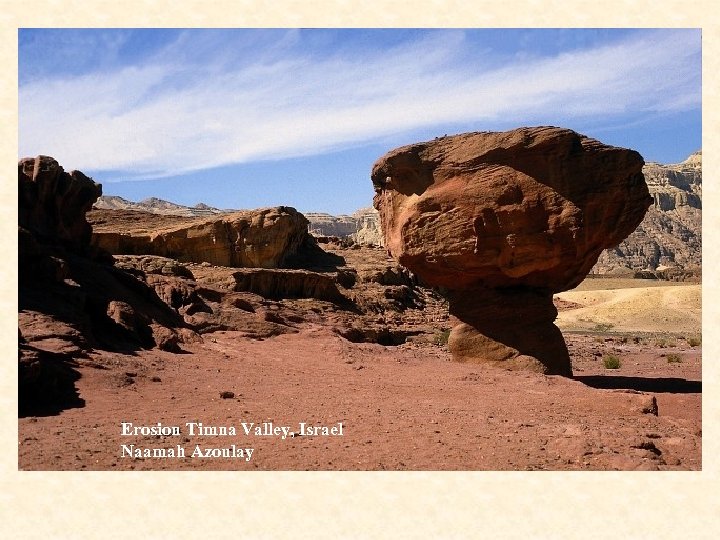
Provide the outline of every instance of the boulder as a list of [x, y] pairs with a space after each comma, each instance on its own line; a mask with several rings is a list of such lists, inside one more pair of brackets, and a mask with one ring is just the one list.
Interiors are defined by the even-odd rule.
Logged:
[[389, 253], [416, 275], [422, 283], [447, 290], [450, 313], [458, 319], [448, 345], [456, 360], [494, 363], [512, 369], [531, 369], [545, 373], [571, 375], [569, 356], [561, 335], [553, 323], [557, 313], [552, 303], [552, 294], [578, 286], [604, 249], [617, 245], [638, 226], [652, 201], [642, 174], [643, 159], [636, 151], [611, 147], [567, 129], [551, 127], [535, 127], [502, 132], [467, 133], [395, 149], [378, 160], [373, 167], [374, 205], [380, 213], [381, 227]]
[[[307, 219], [293, 208], [281, 207], [242, 211], [210, 217], [193, 217], [167, 216], [142, 212], [115, 210], [96, 210], [92, 212], [93, 230], [93, 243], [113, 254], [132, 255], [155, 255], [175, 259], [181, 262], [206, 262], [218, 266], [276, 268], [282, 266], [286, 259], [297, 251], [307, 239]], [[114, 215], [112, 219], [103, 218], [110, 214]]]

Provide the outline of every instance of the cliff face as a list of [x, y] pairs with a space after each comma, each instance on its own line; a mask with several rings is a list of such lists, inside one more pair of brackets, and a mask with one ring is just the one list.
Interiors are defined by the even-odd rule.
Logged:
[[359, 209], [351, 215], [334, 216], [323, 213], [306, 213], [305, 215], [310, 222], [309, 232], [316, 236], [325, 236], [348, 237], [359, 244], [379, 246], [383, 246], [384, 242], [378, 212], [373, 207]]
[[681, 163], [670, 165], [648, 163], [642, 168], [653, 202], [644, 219], [635, 231], [616, 247], [604, 251], [591, 272], [597, 274], [624, 273], [645, 270], [653, 271], [674, 268], [692, 270], [701, 266], [701, 252], [702, 176], [702, 154], [700, 150]]
[[351, 216], [345, 215], [335, 216], [324, 213], [309, 212], [304, 214], [309, 222], [308, 231], [312, 234], [318, 236], [333, 236], [342, 237], [351, 235], [355, 233], [357, 229], [356, 220]]
[[273, 268], [280, 266], [306, 241], [308, 221], [294, 209], [289, 207], [275, 207], [253, 210], [248, 210], [208, 217], [193, 217], [187, 218], [124, 210], [93, 210], [89, 215], [93, 228], [92, 240], [93, 244], [113, 254], [134, 255], [154, 255], [173, 258], [183, 262], [205, 262], [221, 266]]
[[356, 211], [353, 215], [357, 224], [357, 230], [352, 237], [354, 241], [360, 244], [380, 246], [384, 246], [384, 240], [380, 222], [379, 214], [377, 210], [373, 208], [366, 208]]

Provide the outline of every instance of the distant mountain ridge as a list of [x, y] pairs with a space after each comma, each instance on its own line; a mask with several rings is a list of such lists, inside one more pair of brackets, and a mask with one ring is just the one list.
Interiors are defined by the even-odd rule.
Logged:
[[200, 203], [193, 207], [184, 206], [154, 197], [147, 198], [139, 202], [135, 202], [129, 201], [119, 196], [101, 196], [92, 207], [99, 209], [124, 210], [133, 210], [165, 215], [174, 215], [186, 217], [215, 215], [229, 212], [229, 210], [222, 210]]

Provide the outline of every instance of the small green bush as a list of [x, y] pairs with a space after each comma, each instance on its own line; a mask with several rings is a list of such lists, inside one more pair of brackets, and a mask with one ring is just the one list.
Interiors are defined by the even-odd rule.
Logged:
[[655, 346], [659, 347], [660, 348], [666, 348], [668, 345], [668, 340], [665, 338], [657, 338], [655, 341]]
[[606, 369], [619, 369], [621, 366], [621, 361], [619, 357], [615, 355], [610, 354], [603, 357], [603, 364]]
[[702, 338], [693, 336], [686, 339], [687, 342], [689, 346], [694, 347], [701, 345], [701, 339]]
[[435, 345], [442, 346], [447, 345], [449, 337], [451, 330], [447, 329], [448, 330], [443, 330], [435, 334], [434, 343]]
[[682, 357], [678, 354], [672, 353], [667, 355], [667, 362], [670, 363], [682, 363]]

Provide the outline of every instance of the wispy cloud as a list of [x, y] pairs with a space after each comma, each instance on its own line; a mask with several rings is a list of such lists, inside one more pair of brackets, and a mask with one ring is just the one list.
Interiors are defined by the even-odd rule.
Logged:
[[417, 129], [463, 122], [515, 122], [519, 125], [541, 122], [561, 124], [579, 116], [606, 120], [613, 115], [680, 111], [698, 107], [701, 101], [699, 64], [700, 44], [698, 33], [685, 31], [646, 31], [631, 35], [620, 42], [551, 56], [527, 55], [497, 59], [486, 49], [476, 50], [477, 45], [462, 31], [435, 32], [385, 49], [378, 47], [307, 50], [298, 31], [284, 31], [262, 34], [208, 31], [200, 37], [189, 33], [131, 67], [117, 67], [83, 75], [33, 79], [20, 87], [20, 151], [22, 155], [51, 154], [66, 166], [92, 170], [130, 170], [139, 176], [172, 175], [221, 165], [317, 153]]

